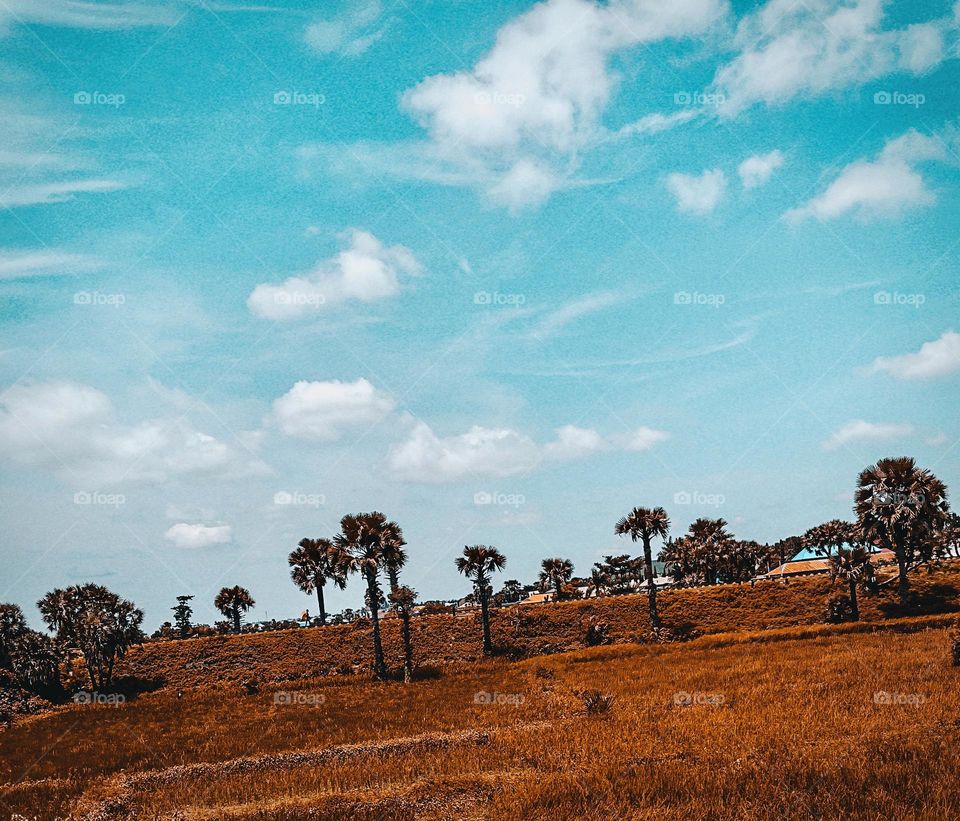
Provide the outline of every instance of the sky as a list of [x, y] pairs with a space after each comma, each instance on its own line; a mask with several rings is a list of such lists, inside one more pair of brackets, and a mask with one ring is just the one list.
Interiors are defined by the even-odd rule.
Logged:
[[[37, 626], [36, 600], [54, 587], [87, 582], [105, 585], [142, 606], [148, 630], [168, 619], [177, 594], [193, 594], [196, 618], [211, 623], [219, 588], [243, 584], [258, 602], [251, 619], [292, 617], [316, 603], [291, 584], [285, 557], [302, 537], [332, 537], [343, 514], [380, 509], [404, 528], [411, 560], [402, 577], [425, 600], [469, 593], [452, 560], [467, 544], [496, 544], [509, 559], [504, 577], [533, 581], [543, 557], [569, 557], [582, 575], [604, 554], [632, 551], [613, 535], [614, 523], [634, 506], [665, 506], [677, 536], [698, 516], [724, 517], [737, 537], [773, 542], [835, 517], [850, 518], [857, 473], [881, 457], [911, 455], [955, 489], [960, 481], [958, 274], [960, 267], [959, 5], [938, 2], [653, 0], [274, 2], [270, 0], [0, 0], [0, 525], [0, 600], [19, 603]], [[362, 584], [326, 596], [331, 610], [362, 605]]]

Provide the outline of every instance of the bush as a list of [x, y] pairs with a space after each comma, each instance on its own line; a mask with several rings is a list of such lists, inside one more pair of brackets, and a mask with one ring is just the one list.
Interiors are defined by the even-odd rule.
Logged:
[[848, 594], [835, 593], [829, 596], [826, 601], [826, 606], [825, 619], [827, 623], [836, 624], [851, 620], [852, 616], [852, 608]]
[[577, 693], [583, 702], [588, 715], [603, 715], [609, 713], [612, 707], [616, 697], [612, 694], [606, 694], [602, 693], [598, 690], [587, 690]]
[[605, 622], [599, 622], [591, 619], [586, 635], [585, 639], [587, 646], [595, 646], [608, 644], [612, 641], [609, 635], [609, 625]]
[[952, 662], [954, 666], [960, 667], [960, 624], [958, 624], [950, 634], [952, 655]]

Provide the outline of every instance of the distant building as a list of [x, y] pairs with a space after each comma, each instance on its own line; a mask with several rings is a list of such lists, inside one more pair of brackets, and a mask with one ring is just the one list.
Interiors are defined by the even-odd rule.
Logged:
[[[828, 557], [818, 556], [805, 548], [788, 561], [767, 573], [757, 576], [757, 580], [770, 579], [778, 579], [799, 576], [826, 574], [830, 572], [830, 562]], [[896, 562], [895, 554], [885, 548], [871, 552], [871, 560], [876, 565], [882, 565]]]

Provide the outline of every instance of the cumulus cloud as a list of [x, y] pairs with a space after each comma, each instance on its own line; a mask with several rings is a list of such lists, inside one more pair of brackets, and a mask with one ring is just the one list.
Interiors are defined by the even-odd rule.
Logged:
[[946, 153], [940, 141], [911, 130], [899, 137], [889, 140], [874, 160], [860, 159], [846, 166], [822, 193], [802, 205], [787, 212], [784, 217], [791, 222], [799, 222], [811, 217], [821, 220], [834, 219], [852, 211], [861, 218], [893, 216], [908, 208], [930, 205], [935, 202], [935, 196], [916, 167], [924, 162], [946, 159]]
[[879, 0], [860, 0], [852, 3], [839, 0], [810, 0], [800, 3], [789, 0], [771, 0], [757, 11], [742, 18], [738, 25], [734, 41], [737, 56], [717, 70], [713, 84], [724, 101], [719, 108], [721, 116], [733, 116], [753, 104], [781, 105], [795, 98], [812, 98], [835, 90], [858, 85], [897, 72], [924, 73], [943, 60], [943, 34], [954, 25], [949, 16], [899, 29], [883, 29], [885, 4]]
[[904, 423], [874, 423], [861, 420], [853, 420], [835, 431], [823, 444], [824, 449], [833, 450], [851, 443], [867, 441], [884, 441], [901, 438], [911, 435], [914, 430], [912, 425]]
[[756, 155], [746, 158], [738, 167], [738, 172], [742, 185], [746, 189], [750, 189], [764, 185], [770, 178], [775, 170], [782, 166], [784, 162], [784, 156], [780, 150], [776, 149], [768, 153]]
[[393, 448], [388, 456], [388, 467], [395, 477], [406, 481], [428, 483], [439, 483], [470, 478], [500, 478], [529, 472], [546, 462], [571, 461], [616, 448], [635, 450], [647, 449], [669, 435], [645, 427], [625, 436], [605, 437], [592, 429], [569, 425], [557, 428], [555, 439], [541, 445], [528, 436], [513, 429], [475, 426], [465, 433], [448, 437], [438, 437], [427, 424], [418, 421], [406, 440]]
[[60, 381], [12, 386], [0, 394], [0, 453], [19, 463], [52, 469], [60, 478], [81, 487], [93, 488], [125, 481], [162, 481], [184, 475], [215, 475], [230, 478], [263, 473], [268, 470], [260, 460], [195, 428], [184, 419], [154, 419], [133, 425], [122, 424], [115, 419], [112, 402], [104, 393], [92, 387], [71, 382]]
[[329, 381], [299, 381], [285, 394], [273, 402], [272, 420], [283, 434], [293, 437], [313, 441], [332, 441], [338, 439], [346, 427], [367, 426], [381, 422], [394, 407], [394, 401], [389, 395], [378, 390], [366, 379], [360, 378], [353, 382]]
[[411, 250], [402, 245], [386, 246], [371, 233], [356, 229], [350, 229], [339, 236], [345, 247], [332, 257], [319, 263], [313, 271], [289, 278], [278, 285], [265, 283], [257, 286], [248, 298], [247, 304], [252, 312], [267, 319], [280, 320], [294, 319], [349, 300], [372, 302], [396, 295], [400, 289], [399, 275], [403, 273], [413, 275], [421, 273], [421, 267]]
[[721, 200], [726, 186], [726, 179], [723, 170], [705, 170], [699, 177], [680, 173], [672, 173], [667, 176], [665, 182], [666, 186], [676, 199], [678, 211], [700, 214], [705, 214], [711, 212]]
[[870, 367], [872, 373], [884, 372], [902, 380], [919, 380], [936, 378], [960, 371], [960, 334], [953, 331], [946, 331], [936, 340], [923, 343], [918, 351], [896, 356], [886, 357], [882, 356], [875, 359]]
[[164, 533], [164, 537], [178, 548], [197, 549], [216, 544], [226, 544], [232, 541], [232, 528], [228, 525], [210, 525], [183, 523], [177, 523], [172, 526]]
[[308, 25], [304, 34], [305, 41], [311, 49], [321, 54], [338, 54], [345, 57], [356, 57], [361, 55], [384, 36], [390, 25], [390, 21], [384, 21], [382, 4], [377, 0], [361, 0], [353, 3], [344, 16], [334, 19], [318, 20]]

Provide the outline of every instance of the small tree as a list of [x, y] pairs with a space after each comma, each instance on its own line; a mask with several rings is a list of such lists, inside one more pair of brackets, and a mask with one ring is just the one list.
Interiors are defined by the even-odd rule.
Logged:
[[92, 689], [96, 690], [108, 688], [111, 682], [116, 661], [124, 658], [130, 647], [143, 641], [141, 626], [145, 614], [132, 603], [99, 585], [86, 584], [52, 591], [39, 601], [38, 606], [44, 621], [55, 634], [57, 641], [64, 650], [75, 650], [82, 653]]
[[490, 578], [493, 572], [502, 571], [506, 564], [506, 558], [497, 548], [485, 545], [464, 546], [462, 557], [458, 557], [455, 562], [458, 572], [473, 580], [475, 592], [480, 602], [484, 654], [491, 654], [493, 650], [489, 617], [489, 602], [492, 588]]
[[178, 629], [180, 638], [185, 639], [188, 637], [191, 629], [191, 620], [193, 612], [192, 608], [189, 603], [194, 597], [193, 595], [182, 595], [177, 597], [177, 605], [172, 608], [175, 623]]
[[651, 547], [653, 537], [666, 538], [670, 527], [670, 521], [664, 508], [635, 508], [626, 516], [615, 524], [615, 533], [620, 536], [629, 535], [632, 541], [641, 541], [643, 548], [644, 570], [647, 589], [649, 617], [652, 629], [659, 629], [660, 622], [656, 601], [656, 588], [653, 577], [653, 565]]
[[871, 560], [870, 555], [864, 547], [859, 546], [851, 549], [837, 548], [837, 552], [830, 557], [830, 568], [832, 577], [845, 579], [848, 583], [851, 621], [859, 621], [859, 614], [857, 588], [859, 584], [868, 584], [874, 578], [874, 570]]
[[318, 603], [320, 624], [325, 625], [327, 621], [324, 597], [324, 591], [327, 581], [331, 582], [342, 590], [346, 588], [346, 573], [342, 564], [339, 560], [339, 553], [331, 540], [322, 538], [316, 539], [303, 538], [299, 543], [298, 548], [289, 554], [288, 561], [291, 568], [291, 579], [304, 592], [308, 594], [316, 591]]
[[214, 605], [232, 624], [234, 633], [241, 633], [241, 616], [255, 606], [255, 602], [248, 590], [239, 586], [229, 588], [223, 587], [214, 600]]
[[408, 683], [412, 680], [413, 662], [413, 653], [411, 637], [411, 621], [412, 609], [417, 596], [416, 591], [406, 586], [399, 586], [389, 594], [388, 599], [395, 608], [401, 620], [402, 636], [404, 651], [404, 662], [403, 666], [404, 682]]
[[539, 578], [542, 590], [546, 590], [553, 586], [556, 601], [560, 599], [564, 585], [571, 580], [573, 572], [573, 565], [570, 560], [559, 558], [550, 558], [542, 560]]

